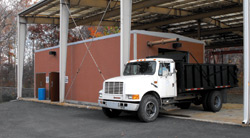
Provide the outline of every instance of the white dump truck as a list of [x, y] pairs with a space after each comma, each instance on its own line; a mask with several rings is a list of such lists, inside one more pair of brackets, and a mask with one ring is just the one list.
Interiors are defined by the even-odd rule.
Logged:
[[237, 86], [237, 67], [234, 65], [199, 64], [186, 63], [182, 61], [174, 61], [173, 59], [154, 57], [156, 58], [148, 58], [129, 61], [126, 65], [123, 75], [118, 77], [112, 78], [104, 81], [102, 90], [100, 90], [98, 103], [102, 108], [105, 115], [112, 118], [119, 116], [122, 111], [136, 111], [140, 120], [146, 122], [154, 121], [157, 117], [161, 108], [165, 106], [174, 105], [183, 109], [189, 109], [191, 102], [197, 105], [202, 104], [204, 109], [215, 112], [219, 111], [222, 107], [222, 103], [226, 101], [226, 91], [223, 89], [235, 87]]

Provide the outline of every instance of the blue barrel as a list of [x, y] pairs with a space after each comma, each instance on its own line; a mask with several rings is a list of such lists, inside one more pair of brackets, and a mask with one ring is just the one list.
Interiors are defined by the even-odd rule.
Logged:
[[46, 98], [46, 89], [44, 88], [38, 88], [38, 100], [45, 100]]

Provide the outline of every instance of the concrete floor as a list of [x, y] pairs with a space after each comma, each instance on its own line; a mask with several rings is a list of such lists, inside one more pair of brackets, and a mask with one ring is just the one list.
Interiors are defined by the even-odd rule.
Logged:
[[59, 106], [35, 102], [19, 101], [12, 102], [0, 103], [0, 138], [47, 138], [51, 137], [56, 138], [95, 138], [117, 138], [121, 137], [128, 138], [138, 137], [153, 138], [164, 138], [168, 137], [173, 138], [192, 138], [196, 137], [209, 138], [220, 138], [224, 137], [229, 138], [249, 138], [250, 127], [244, 127], [236, 125], [228, 125], [215, 123], [211, 123], [191, 120], [172, 118], [167, 115], [161, 114], [155, 122], [145, 123], [140, 122], [134, 114], [122, 114], [120, 117], [111, 119], [106, 117], [100, 110], [94, 110], [71, 107]]
[[203, 106], [198, 106], [192, 105], [190, 109], [178, 109], [166, 112], [164, 112], [168, 115], [173, 116], [177, 118], [187, 119], [203, 121], [207, 122], [211, 122], [224, 124], [228, 124], [241, 125], [243, 120], [243, 105], [241, 104], [236, 104], [226, 103], [228, 104], [223, 104], [223, 105], [222, 109], [218, 112], [214, 113], [215, 112], [204, 111], [202, 107]]
[[[218, 123], [223, 124], [229, 124], [238, 125], [242, 125], [243, 117], [243, 106], [242, 104], [232, 103], [226, 103], [228, 104], [223, 104], [223, 105], [222, 109], [218, 112], [214, 113], [215, 112], [204, 111], [201, 105], [199, 106], [194, 105], [192, 104], [190, 109], [182, 109], [176, 108], [166, 111], [162, 110], [161, 113], [175, 118], [188, 119], [201, 121]], [[49, 104], [64, 106], [74, 107], [81, 108], [94, 109], [101, 110], [101, 108], [96, 106], [79, 105], [75, 104], [65, 103], [52, 102], [49, 100], [40, 101], [36, 99], [32, 98], [23, 98], [22, 100], [26, 101], [39, 102]]]

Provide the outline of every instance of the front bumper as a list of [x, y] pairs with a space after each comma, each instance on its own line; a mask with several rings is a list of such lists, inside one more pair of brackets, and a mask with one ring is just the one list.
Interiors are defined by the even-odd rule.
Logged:
[[98, 102], [99, 106], [108, 108], [122, 110], [133, 111], [137, 111], [139, 107], [139, 103], [132, 103], [117, 101], [113, 101], [101, 100], [102, 99], [98, 100]]

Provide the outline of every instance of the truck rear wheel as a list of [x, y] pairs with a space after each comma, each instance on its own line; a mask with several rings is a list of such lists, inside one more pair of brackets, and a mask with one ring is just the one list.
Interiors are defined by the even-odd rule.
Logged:
[[102, 110], [105, 115], [110, 118], [118, 117], [121, 113], [123, 111], [114, 109], [106, 108], [103, 107]]
[[209, 93], [208, 92], [206, 93], [202, 96], [202, 104], [203, 108], [205, 111], [209, 111], [210, 110], [208, 105], [208, 101]]
[[211, 111], [216, 112], [220, 111], [220, 110], [222, 107], [222, 96], [220, 92], [218, 91], [214, 91], [210, 93], [208, 99], [208, 104], [209, 108]]
[[157, 116], [158, 118], [159, 110], [159, 104], [157, 100], [154, 96], [150, 95], [145, 95], [142, 99], [142, 101], [141, 101], [139, 109], [137, 113], [140, 120], [144, 122], [150, 122], [156, 120]]

